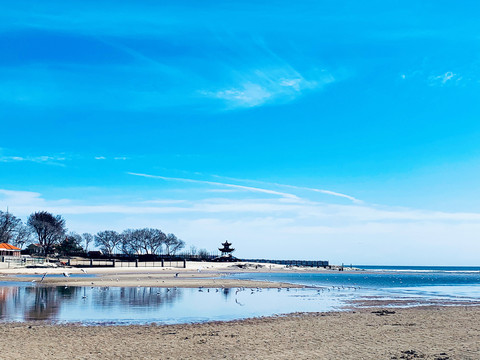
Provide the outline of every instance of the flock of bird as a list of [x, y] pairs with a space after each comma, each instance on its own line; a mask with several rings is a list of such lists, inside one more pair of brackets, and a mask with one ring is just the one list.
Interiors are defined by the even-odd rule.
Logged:
[[[44, 280], [48, 274], [48, 272], [45, 272], [42, 276], [41, 280], [39, 281], [40, 283], [44, 281]], [[65, 277], [70, 277], [71, 274], [67, 272], [63, 272], [62, 275]], [[83, 273], [87, 274], [87, 272], [84, 268], [80, 269]], [[32, 282], [36, 282], [36, 280], [32, 280]]]
[[[311, 289], [317, 289], [317, 294], [327, 291], [328, 292], [336, 290], [353, 290], [355, 291], [361, 288], [358, 286], [334, 286], [308, 287]], [[241, 306], [245, 306], [238, 301], [237, 295], [242, 292], [249, 291], [251, 295], [257, 292], [261, 292], [262, 288], [258, 287], [254, 288], [238, 287], [235, 291], [235, 303]], [[205, 289], [207, 293], [210, 292], [211, 288], [198, 287], [198, 292], [204, 292]], [[290, 287], [278, 287], [276, 291], [280, 292], [283, 290], [290, 291]], [[42, 283], [48, 274], [46, 271], [42, 276], [40, 282], [38, 283]], [[221, 290], [225, 290], [225, 288], [222, 284], [221, 288], [214, 288], [217, 293]], [[70, 277], [71, 274], [67, 272], [63, 272], [62, 275], [65, 277]], [[171, 288], [166, 288], [167, 293], [172, 290], [177, 290], [177, 287]], [[84, 293], [81, 299], [85, 299], [87, 298], [84, 287]], [[87, 274], [87, 272], [84, 268], [79, 269], [84, 273]], [[176, 273], [173, 277], [178, 277], [180, 273]], [[157, 295], [161, 295], [161, 291], [157, 291]], [[117, 277], [116, 282], [120, 281]], [[36, 282], [36, 280], [32, 280], [32, 282]], [[141, 280], [138, 277], [137, 280]], [[297, 290], [300, 288], [294, 288]], [[111, 280], [114, 281], [113, 277]], [[67, 288], [67, 286], [64, 287]]]

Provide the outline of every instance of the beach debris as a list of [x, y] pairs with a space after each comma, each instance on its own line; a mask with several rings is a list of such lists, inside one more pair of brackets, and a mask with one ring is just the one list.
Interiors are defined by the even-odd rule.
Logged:
[[40, 281], [40, 282], [44, 282], [43, 281], [45, 278], [47, 274], [47, 272], [45, 272], [42, 277]]
[[392, 360], [403, 359], [408, 360], [417, 359], [421, 359], [425, 358], [425, 355], [414, 350], [405, 350], [407, 351], [402, 351], [400, 356], [399, 357], [395, 356], [391, 357]]
[[389, 315], [397, 313], [394, 311], [383, 309], [384, 310], [373, 311], [370, 313], [376, 314], [378, 316], [384, 316]]
[[81, 268], [80, 270], [84, 273], [87, 274], [87, 271], [85, 269]]

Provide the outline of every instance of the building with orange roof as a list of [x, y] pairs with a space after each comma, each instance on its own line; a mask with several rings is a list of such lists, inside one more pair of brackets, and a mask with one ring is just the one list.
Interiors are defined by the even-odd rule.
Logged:
[[7, 243], [0, 243], [0, 256], [13, 256], [20, 257], [21, 255], [21, 249], [17, 247]]

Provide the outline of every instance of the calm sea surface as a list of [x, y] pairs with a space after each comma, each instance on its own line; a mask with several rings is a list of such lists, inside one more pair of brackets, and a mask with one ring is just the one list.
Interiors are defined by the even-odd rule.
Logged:
[[51, 322], [79, 322], [86, 325], [107, 324], [134, 324], [159, 323], [166, 324], [238, 319], [296, 312], [332, 311], [341, 310], [353, 302], [366, 299], [403, 301], [402, 306], [444, 302], [450, 304], [480, 301], [480, 267], [400, 267], [358, 266], [366, 271], [342, 272], [332, 272], [320, 274], [304, 273], [272, 273], [258, 274], [240, 273], [229, 275], [230, 278], [285, 282], [304, 285], [306, 288], [274, 289], [239, 288], [225, 289], [196, 289], [140, 287], [132, 288], [110, 287], [42, 287], [34, 283], [16, 282], [0, 282], [0, 321], [28, 321], [43, 320]]

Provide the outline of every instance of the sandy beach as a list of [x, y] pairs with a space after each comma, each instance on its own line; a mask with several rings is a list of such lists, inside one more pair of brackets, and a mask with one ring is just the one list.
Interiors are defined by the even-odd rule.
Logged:
[[[398, 309], [376, 308], [353, 309], [343, 312], [319, 313], [307, 313], [224, 322], [172, 325], [86, 326], [80, 324], [61, 325], [41, 322], [0, 324], [3, 343], [0, 359], [58, 359], [62, 358], [89, 359], [280, 359], [431, 359], [439, 360], [454, 359], [480, 359], [480, 306], [431, 306]], [[0, 276], [1, 281], [39, 281], [39, 275], [48, 272], [41, 286], [73, 285], [78, 286], [230, 287], [294, 287], [289, 284], [227, 279], [222, 279], [221, 275], [233, 272], [254, 271], [283, 271], [288, 272], [320, 271], [316, 269], [295, 269], [278, 266], [238, 265], [233, 264], [189, 263], [187, 268], [100, 268], [86, 269], [88, 275], [97, 275], [90, 278], [79, 268], [20, 269], [2, 269]], [[356, 306], [386, 306], [390, 304], [371, 301], [370, 304], [356, 304]], [[64, 273], [82, 275], [77, 277], [49, 276]]]
[[395, 309], [393, 314], [379, 315], [373, 309], [344, 313], [295, 314], [283, 317], [259, 318], [233, 322], [159, 326], [103, 326], [87, 327], [79, 325], [50, 325], [34, 323], [12, 323], [0, 325], [2, 340], [2, 359], [63, 359], [67, 358], [82, 359], [260, 359], [431, 359], [439, 360], [454, 359], [480, 359], [480, 307], [431, 307], [425, 308]]
[[[46, 268], [23, 268], [1, 269], [0, 274], [0, 281], [11, 281], [40, 282], [39, 275], [47, 274], [42, 282], [43, 286], [55, 286], [59, 285], [72, 286], [108, 286], [135, 287], [139, 286], [158, 287], [183, 287], [188, 288], [197, 287], [224, 288], [233, 287], [251, 287], [270, 288], [301, 287], [301, 286], [284, 283], [228, 279], [221, 278], [223, 274], [230, 274], [234, 272], [310, 272], [328, 271], [314, 268], [289, 267], [273, 264], [240, 263], [221, 263], [187, 262], [187, 268], [169, 267], [125, 267], [83, 268], [84, 273], [81, 268], [68, 267]], [[58, 275], [65, 273], [71, 275], [75, 273], [75, 277], [52, 277], [48, 275]], [[89, 278], [86, 274], [96, 276]], [[22, 277], [15, 276], [22, 275]]]

